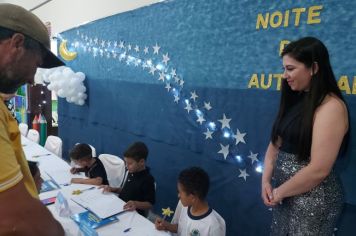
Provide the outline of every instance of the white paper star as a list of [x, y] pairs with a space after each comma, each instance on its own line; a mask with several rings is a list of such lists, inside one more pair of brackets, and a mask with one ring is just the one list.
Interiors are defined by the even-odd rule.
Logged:
[[158, 46], [157, 42], [155, 46], [153, 46], [153, 50], [154, 50], [153, 54], [158, 54], [159, 52], [160, 46]]
[[231, 119], [226, 118], [225, 113], [223, 115], [223, 119], [217, 121], [221, 122], [222, 126], [221, 129], [223, 129], [225, 127], [230, 128], [229, 121], [230, 123]]
[[177, 84], [178, 84], [180, 80], [178, 76], [175, 76], [174, 79]]
[[149, 50], [149, 49], [146, 45], [144, 48], [144, 54], [148, 54]]
[[98, 38], [95, 38], [94, 41], [95, 44], [98, 44]]
[[258, 162], [259, 161], [257, 157], [258, 153], [255, 153], [255, 154], [251, 151], [250, 150], [250, 155], [247, 157], [251, 159], [251, 163], [252, 165], [255, 161]]
[[133, 48], [132, 47], [130, 43], [127, 47], [129, 51]]
[[164, 60], [162, 60], [165, 65], [167, 65], [167, 64], [170, 59], [168, 56], [168, 53], [162, 55], [163, 59]]
[[207, 131], [203, 133], [205, 134], [205, 139], [210, 139], [208, 138], [212, 139], [212, 134], [214, 133], [207, 128]]
[[174, 102], [178, 103], [180, 99], [178, 95], [174, 95]]
[[140, 62], [137, 58], [135, 61], [134, 59], [134, 63], [135, 67], [139, 66]]
[[183, 109], [186, 109], [188, 113], [188, 115], [190, 111], [193, 110], [190, 103], [189, 102], [185, 105], [187, 106]]
[[209, 111], [210, 110], [213, 108], [211, 106], [209, 101], [207, 104], [205, 101], [204, 103], [204, 108]]
[[103, 48], [105, 45], [105, 40], [102, 40], [101, 45]]
[[117, 41], [114, 41], [114, 47], [116, 48], [118, 45]]
[[180, 82], [179, 86], [180, 85], [182, 88], [183, 86], [185, 81], [181, 79]]
[[110, 47], [111, 45], [111, 41], [108, 41], [107, 43], [107, 47]]
[[157, 69], [153, 66], [151, 66], [150, 69], [149, 74], [150, 72], [153, 76], [154, 74]]
[[236, 140], [236, 144], [237, 146], [239, 142], [246, 143], [244, 139], [244, 135], [245, 137], [246, 133], [240, 133], [239, 129], [237, 129], [236, 134], [232, 135], [232, 137]]
[[165, 79], [165, 74], [162, 72], [160, 72], [159, 75], [159, 79], [157, 80], [161, 80], [163, 83]]
[[191, 97], [190, 98], [194, 100], [194, 103], [197, 97], [198, 99], [198, 96], [194, 90], [193, 92], [189, 92], [191, 93]]
[[122, 48], [124, 48], [124, 42], [122, 41], [119, 42], [119, 47]]
[[225, 161], [229, 153], [229, 145], [227, 145], [225, 146], [220, 143], [220, 147], [222, 148], [219, 150], [221, 151], [217, 152], [223, 154]]
[[172, 69], [170, 75], [171, 73], [172, 77], [175, 77], [176, 75], [176, 69]]
[[203, 122], [206, 121], [202, 115], [200, 116], [198, 116], [197, 122], [200, 123], [201, 126]]
[[169, 90], [170, 92], [171, 87], [169, 83], [167, 83], [165, 87], [169, 93]]
[[242, 169], [239, 169], [240, 173], [241, 174], [237, 177], [244, 178], [245, 182], [247, 178], [248, 175], [249, 177], [249, 175], [246, 171], [246, 169], [240, 170]]

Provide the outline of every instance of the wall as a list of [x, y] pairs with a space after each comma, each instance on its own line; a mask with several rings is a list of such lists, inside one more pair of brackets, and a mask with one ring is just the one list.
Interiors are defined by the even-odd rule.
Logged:
[[[356, 54], [352, 39], [356, 34], [354, 17], [347, 12], [355, 7], [355, 2], [347, 1], [337, 4], [333, 1], [309, 1], [273, 3], [262, 1], [258, 2], [225, 0], [219, 2], [212, 0], [199, 1], [175, 0], [156, 4], [106, 18], [63, 32], [60, 39], [68, 40], [68, 50], [78, 52], [78, 58], [66, 63], [76, 71], [83, 71], [87, 77], [85, 82], [89, 96], [85, 106], [76, 106], [59, 99], [59, 134], [64, 142], [64, 156], [76, 142], [87, 142], [97, 147], [97, 153], [111, 153], [121, 156], [127, 146], [138, 139], [144, 141], [150, 149], [148, 164], [157, 181], [157, 201], [154, 211], [160, 215], [162, 207], [174, 208], [177, 202], [176, 181], [179, 170], [196, 164], [207, 170], [211, 178], [211, 189], [208, 199], [211, 205], [225, 218], [227, 225], [227, 235], [266, 235], [270, 222], [270, 210], [261, 203], [260, 192], [261, 166], [279, 99], [279, 84], [281, 77], [280, 45], [285, 40], [293, 40], [303, 36], [310, 35], [320, 38], [329, 49], [335, 74], [350, 109], [350, 124], [355, 123], [356, 111], [355, 61], [350, 59]], [[348, 235], [352, 230], [355, 217], [355, 201], [356, 151], [352, 132], [350, 147], [345, 157], [339, 160], [338, 165], [345, 187], [347, 204], [338, 231], [338, 235]], [[266, 21], [267, 13], [271, 16], [271, 20]]]
[[[41, 20], [45, 22], [47, 21], [51, 22], [53, 35], [69, 29], [95, 20], [122, 12], [129, 11], [161, 1], [162, 0], [119, 0], [121, 1], [113, 0], [98, 1], [96, 0], [78, 0], [74, 1], [68, 0], [53, 0], [33, 11]], [[28, 3], [24, 3], [18, 2], [21, 4], [30, 4]], [[24, 5], [29, 7], [33, 5]]]

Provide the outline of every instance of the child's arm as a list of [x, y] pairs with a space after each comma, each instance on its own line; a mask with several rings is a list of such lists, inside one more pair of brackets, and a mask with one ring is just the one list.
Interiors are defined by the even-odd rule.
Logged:
[[101, 189], [103, 189], [103, 192], [112, 192], [118, 194], [120, 193], [122, 189], [120, 188], [111, 187], [108, 185], [102, 185], [98, 188]]
[[101, 185], [103, 180], [101, 177], [97, 177], [95, 178], [86, 179], [80, 178], [73, 178], [71, 179], [71, 183], [84, 184], [97, 185]]
[[80, 172], [84, 172], [86, 170], [84, 168], [80, 168], [72, 167], [70, 170], [71, 174], [75, 174]]
[[139, 201], [128, 201], [124, 206], [124, 210], [127, 210], [132, 211], [138, 209], [143, 210], [147, 210], [152, 208], [152, 204], [151, 203], [147, 201], [143, 202]]
[[177, 233], [178, 228], [178, 224], [172, 224], [160, 218], [157, 218], [155, 222], [155, 226], [157, 230], [163, 230], [168, 231], [172, 233]]

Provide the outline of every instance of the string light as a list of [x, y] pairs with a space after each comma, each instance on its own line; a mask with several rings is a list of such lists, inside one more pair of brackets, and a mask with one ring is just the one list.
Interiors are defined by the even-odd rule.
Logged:
[[[164, 54], [159, 51], [161, 47], [157, 44], [150, 51], [152, 58], [147, 59], [140, 57], [139, 53], [141, 50], [143, 56], [147, 57], [149, 55], [148, 46], [140, 47], [136, 44], [132, 44], [122, 41], [117, 41], [113, 42], [101, 40], [97, 38], [91, 38], [82, 34], [81, 37], [85, 42], [82, 43], [87, 45], [87, 47], [91, 49], [93, 56], [95, 57], [98, 51], [103, 55], [103, 48], [107, 53], [106, 58], [118, 58], [120, 62], [124, 62], [128, 65], [139, 65], [155, 77], [159, 74], [159, 78], [163, 83], [165, 79], [170, 82], [166, 84], [167, 91], [172, 93], [174, 97], [174, 102], [178, 104], [183, 104], [183, 108], [187, 110], [189, 116], [191, 108], [195, 111], [195, 115], [199, 118], [197, 121], [206, 136], [206, 140], [212, 139], [212, 135], [215, 131], [219, 131], [216, 123], [209, 118], [209, 114], [205, 113], [212, 109], [210, 102], [204, 102], [204, 106], [200, 111], [198, 99], [196, 102], [197, 96], [195, 92], [191, 93], [191, 102], [187, 94], [183, 90], [184, 83], [183, 76], [177, 73], [175, 68], [170, 67], [170, 60], [168, 53]], [[233, 157], [239, 163], [243, 164], [244, 160], [244, 157], [240, 155], [236, 155], [238, 149], [232, 147], [241, 143], [245, 144], [243, 137], [246, 135], [238, 130], [236, 134], [232, 130], [229, 125], [230, 119], [226, 118], [224, 113], [223, 122], [218, 128], [224, 127], [221, 129], [222, 137], [224, 138], [230, 143], [230, 149], [228, 149], [228, 157]], [[256, 158], [251, 164], [257, 173], [262, 173], [263, 167], [259, 160]], [[77, 40], [74, 45], [79, 49], [81, 45]], [[163, 54], [163, 60], [158, 55]], [[76, 35], [80, 35], [78, 30]]]

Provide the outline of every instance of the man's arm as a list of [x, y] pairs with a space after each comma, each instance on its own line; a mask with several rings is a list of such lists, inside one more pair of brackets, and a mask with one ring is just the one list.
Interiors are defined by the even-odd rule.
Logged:
[[53, 236], [60, 236], [64, 235], [64, 231], [61, 225], [54, 218], [48, 210], [39, 200], [32, 197], [28, 192], [22, 180], [14, 186], [0, 193], [0, 236], [20, 235]]

